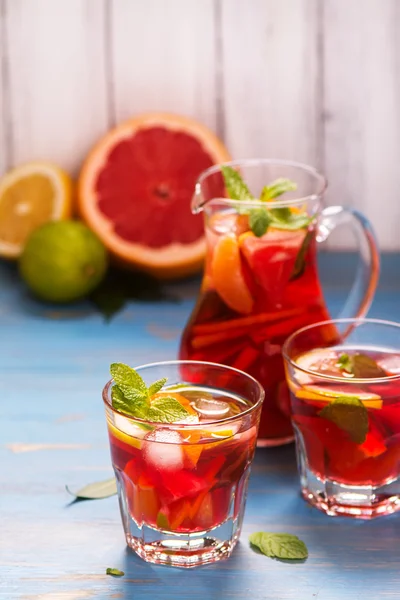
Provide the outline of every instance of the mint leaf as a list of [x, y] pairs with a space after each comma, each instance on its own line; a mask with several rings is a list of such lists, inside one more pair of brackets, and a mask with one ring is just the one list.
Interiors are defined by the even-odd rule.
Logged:
[[237, 200], [246, 200], [253, 199], [253, 197], [244, 181], [239, 173], [233, 168], [229, 166], [222, 165], [221, 168], [222, 173], [229, 198]]
[[166, 396], [155, 398], [151, 403], [151, 405], [148, 411], [148, 418], [153, 421], [165, 423], [172, 423], [187, 418], [190, 414], [175, 398]]
[[270, 211], [272, 219], [271, 226], [278, 229], [291, 231], [301, 229], [309, 226], [313, 220], [313, 217], [309, 217], [307, 213], [304, 212], [300, 213], [295, 213], [290, 210], [289, 207], [284, 207], [280, 208], [271, 209]]
[[163, 378], [159, 380], [150, 385], [148, 389], [148, 394], [150, 397], [152, 396], [161, 390], [167, 381], [167, 378]]
[[289, 191], [295, 191], [297, 188], [297, 184], [289, 179], [282, 178], [278, 178], [268, 185], [263, 188], [261, 193], [260, 200], [263, 201], [268, 201], [281, 195]]
[[126, 397], [133, 400], [146, 399], [148, 395], [146, 384], [139, 374], [133, 369], [127, 365], [120, 363], [113, 363], [110, 367], [110, 372], [115, 382]]
[[383, 368], [379, 366], [375, 360], [368, 356], [360, 353], [361, 354], [356, 354], [350, 357], [352, 364], [352, 371], [356, 379], [357, 378], [375, 378], [386, 377], [387, 375]]
[[109, 575], [113, 576], [120, 577], [124, 576], [126, 574], [124, 572], [116, 568], [107, 568], [106, 570], [106, 574]]
[[262, 208], [251, 210], [249, 214], [249, 224], [250, 228], [254, 234], [258, 237], [260, 237], [266, 233], [269, 225], [271, 221], [271, 219], [267, 210]]
[[114, 476], [112, 478], [102, 481], [89, 484], [78, 490], [74, 492], [69, 486], [65, 486], [68, 493], [78, 499], [101, 499], [109, 497], [117, 494], [117, 486], [116, 481]]
[[169, 520], [167, 516], [164, 512], [160, 511], [157, 515], [156, 522], [157, 527], [162, 530], [169, 530], [170, 528]]
[[147, 399], [143, 396], [141, 392], [137, 393], [134, 389], [129, 388], [126, 395], [122, 392], [116, 384], [114, 384], [111, 390], [112, 407], [121, 412], [140, 418], [146, 418], [148, 408]]
[[340, 369], [345, 371], [350, 374], [353, 374], [353, 365], [352, 361], [350, 357], [347, 353], [342, 353], [338, 358], [337, 365]]
[[292, 281], [296, 279], [302, 275], [305, 269], [307, 253], [314, 235], [314, 231], [308, 231], [303, 241], [299, 251], [297, 255], [294, 267], [290, 279]]
[[343, 431], [346, 432], [354, 443], [361, 444], [365, 442], [368, 431], [368, 415], [367, 410], [359, 398], [350, 396], [342, 396], [333, 400], [318, 413], [318, 415], [332, 422]]
[[124, 395], [117, 385], [113, 385], [111, 390], [111, 394], [112, 404], [113, 408], [122, 412], [130, 412], [130, 407], [131, 403]]
[[308, 550], [304, 542], [294, 535], [283, 533], [257, 532], [250, 535], [249, 538], [250, 544], [257, 547], [262, 553], [269, 557], [274, 558], [290, 560], [302, 560], [308, 558]]
[[184, 406], [175, 398], [171, 396], [158, 396], [154, 397], [162, 388], [168, 379], [163, 378], [151, 384], [148, 389], [142, 377], [132, 368], [122, 363], [113, 363], [110, 368], [111, 374], [114, 380], [114, 384], [111, 390], [112, 405], [115, 409], [141, 419], [164, 423], [171, 423], [188, 418], [190, 414]]

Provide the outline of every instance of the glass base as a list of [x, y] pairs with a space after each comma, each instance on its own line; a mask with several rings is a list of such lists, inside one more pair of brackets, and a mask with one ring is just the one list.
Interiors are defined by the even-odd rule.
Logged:
[[318, 477], [311, 471], [303, 467], [301, 475], [302, 494], [306, 501], [320, 510], [331, 516], [348, 516], [363, 519], [372, 519], [379, 516], [388, 515], [400, 510], [400, 478], [384, 483], [379, 486], [352, 486], [329, 480], [324, 481]]
[[289, 444], [293, 442], [294, 440], [294, 435], [290, 435], [285, 437], [279, 438], [259, 438], [257, 441], [257, 447], [261, 448], [272, 447], [276, 447]]
[[128, 546], [147, 562], [185, 568], [190, 568], [216, 562], [229, 557], [237, 543], [240, 535], [244, 513], [248, 479], [250, 470], [248, 467], [232, 492], [231, 501], [224, 521], [211, 529], [193, 533], [175, 533], [156, 528], [143, 522], [137, 523], [129, 512], [125, 488], [117, 471], [118, 490], [122, 521]]
[[[230, 541], [222, 541], [205, 533], [197, 534], [176, 535], [174, 534], [162, 534], [157, 530], [157, 535], [158, 539], [152, 542], [145, 542], [143, 538], [147, 537], [144, 530], [152, 528], [142, 527], [142, 537], [126, 536], [127, 544], [143, 559], [147, 562], [185, 568], [191, 568], [211, 563], [228, 558], [231, 554], [237, 542], [237, 538]], [[156, 530], [152, 530], [153, 534]]]
[[126, 530], [126, 538], [128, 546], [134, 550], [145, 561], [153, 563], [185, 568], [190, 568], [211, 563], [228, 558], [231, 554], [239, 538], [242, 519], [229, 519], [222, 524], [208, 531], [186, 534], [177, 534], [169, 532], [164, 532], [143, 524], [140, 528], [130, 516], [129, 521], [129, 531]]

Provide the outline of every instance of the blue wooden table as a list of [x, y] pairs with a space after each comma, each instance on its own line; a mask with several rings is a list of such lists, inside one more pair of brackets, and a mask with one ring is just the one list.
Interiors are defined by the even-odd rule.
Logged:
[[[178, 303], [131, 303], [108, 324], [86, 302], [73, 307], [54, 308], [36, 303], [24, 291], [14, 270], [7, 265], [0, 265], [0, 566], [0, 596], [2, 600], [154, 599], [171, 600], [237, 599], [262, 600], [368, 600], [400, 598], [400, 515], [385, 517], [371, 522], [328, 517], [305, 504], [299, 496], [293, 446], [257, 451], [251, 479], [245, 521], [240, 543], [230, 560], [190, 571], [148, 565], [125, 548], [116, 496], [105, 500], [72, 503], [64, 484], [76, 487], [112, 476], [103, 408], [100, 395], [111, 361], [122, 361], [132, 365], [175, 357], [180, 333], [195, 299], [198, 281], [185, 282], [174, 288], [182, 300]], [[285, 564], [254, 553], [248, 546], [248, 534], [258, 530], [285, 531], [299, 535], [308, 544], [310, 556], [304, 564]], [[370, 315], [400, 321], [400, 256], [385, 256], [379, 290]], [[327, 297], [332, 313], [336, 314], [352, 276], [352, 263], [345, 257], [331, 256], [323, 260], [322, 276], [329, 281]], [[126, 576], [118, 580], [104, 574], [107, 566], [125, 570]]]

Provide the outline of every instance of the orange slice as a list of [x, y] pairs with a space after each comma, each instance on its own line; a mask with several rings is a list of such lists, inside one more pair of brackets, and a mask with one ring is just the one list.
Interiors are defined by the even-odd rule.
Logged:
[[72, 195], [72, 181], [66, 173], [56, 166], [48, 163], [40, 162], [32, 162], [20, 166], [12, 170], [0, 179], [0, 256], [12, 259], [19, 257], [30, 234], [39, 226], [49, 221], [62, 219], [66, 219], [71, 215]]
[[[80, 174], [78, 188], [78, 200], [81, 216], [115, 257], [126, 264], [150, 273], [162, 279], [181, 277], [198, 271], [202, 266], [206, 248], [202, 216], [192, 214], [190, 208], [196, 180], [202, 171], [215, 164], [229, 160], [229, 153], [213, 132], [195, 120], [172, 114], [150, 113], [141, 115], [118, 126], [103, 137], [94, 147], [85, 161]], [[220, 196], [224, 195], [221, 181]]]
[[296, 397], [308, 401], [313, 401], [329, 403], [336, 398], [343, 396], [353, 396], [358, 398], [364, 405], [367, 408], [382, 409], [383, 400], [377, 394], [366, 392], [359, 388], [355, 388], [354, 386], [348, 386], [342, 390], [324, 388], [316, 385], [308, 385], [297, 389], [295, 392]]
[[242, 273], [241, 260], [239, 246], [236, 237], [232, 236], [224, 236], [218, 242], [215, 248], [211, 266], [214, 285], [216, 291], [228, 306], [240, 314], [250, 314], [253, 308], [253, 298]]

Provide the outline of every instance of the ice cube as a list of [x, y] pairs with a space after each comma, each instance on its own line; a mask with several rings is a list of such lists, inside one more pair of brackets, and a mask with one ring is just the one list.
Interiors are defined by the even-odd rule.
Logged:
[[[342, 377], [347, 375], [343, 372], [338, 365], [338, 351], [327, 349], [317, 349], [299, 356], [296, 360], [297, 365], [302, 368], [308, 370], [313, 371], [319, 374]], [[308, 375], [296, 369], [295, 372], [295, 376], [299, 383], [306, 385], [312, 381]]]
[[387, 355], [382, 358], [377, 360], [378, 365], [385, 371], [390, 375], [395, 375], [400, 374], [400, 354], [390, 354], [392, 355]]
[[166, 470], [174, 471], [183, 468], [184, 460], [184, 454], [182, 445], [183, 441], [182, 437], [177, 431], [159, 428], [152, 431], [146, 435], [143, 447], [144, 458], [148, 464], [161, 471]]
[[230, 410], [230, 405], [226, 402], [213, 399], [203, 398], [197, 398], [192, 404], [193, 408], [197, 411], [202, 418], [202, 420], [217, 420], [225, 418], [229, 416]]

